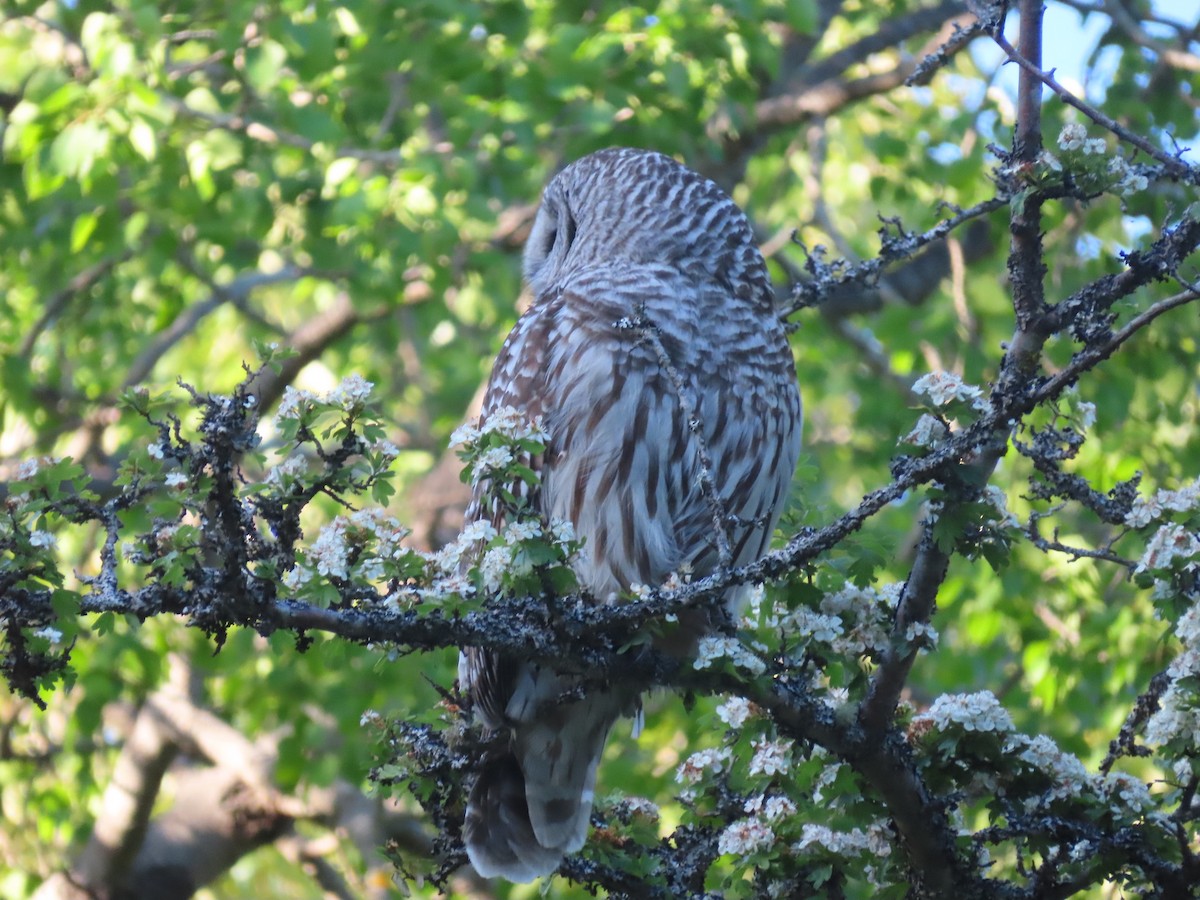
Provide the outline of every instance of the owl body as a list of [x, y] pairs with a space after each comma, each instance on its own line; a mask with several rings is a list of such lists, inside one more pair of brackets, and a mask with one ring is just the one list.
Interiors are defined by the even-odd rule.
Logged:
[[[548, 186], [525, 252], [525, 275], [535, 299], [509, 335], [495, 363], [480, 418], [507, 405], [541, 419], [549, 436], [542, 459], [533, 461], [541, 479], [534, 502], [547, 520], [569, 520], [584, 543], [575, 567], [581, 589], [598, 602], [612, 602], [635, 585], [659, 585], [674, 571], [705, 575], [719, 564], [723, 533], [733, 565], [748, 563], [764, 553], [790, 483], [799, 449], [800, 405], [791, 353], [777, 318], [767, 272], [743, 213], [714, 184], [659, 153], [615, 148], [594, 154], [566, 168]], [[460, 662], [460, 680], [485, 726], [509, 732], [509, 751], [483, 763], [469, 803], [464, 831], [469, 856], [479, 874], [523, 882], [548, 873], [585, 841], [596, 770], [611, 724], [638, 706], [635, 688], [588, 689], [581, 700], [560, 701], [577, 682], [531, 662], [467, 648]], [[468, 521], [489, 516], [481, 495], [467, 512]], [[707, 457], [709, 488], [701, 475]], [[713, 623], [691, 622], [695, 632]]]

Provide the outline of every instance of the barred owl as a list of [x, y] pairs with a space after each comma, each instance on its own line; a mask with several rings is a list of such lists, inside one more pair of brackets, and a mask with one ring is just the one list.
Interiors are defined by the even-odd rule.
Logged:
[[[769, 276], [744, 214], [715, 184], [657, 152], [609, 148], [565, 167], [546, 187], [524, 254], [523, 271], [534, 300], [506, 340], [493, 368], [480, 419], [505, 406], [542, 419], [548, 433], [535, 503], [547, 520], [569, 520], [585, 543], [574, 566], [581, 588], [597, 602], [614, 602], [634, 584], [659, 585], [673, 572], [710, 573], [720, 562], [722, 544], [736, 566], [765, 553], [799, 455], [801, 408], [791, 353], [775, 311]], [[534, 662], [467, 647], [459, 657], [460, 684], [485, 727], [507, 733], [503, 755], [484, 760], [468, 801], [464, 831], [469, 858], [480, 875], [524, 882], [555, 871], [564, 855], [580, 848], [586, 839], [597, 767], [613, 722], [639, 708], [636, 688], [589, 688], [581, 699], [562, 700], [578, 683]], [[477, 488], [467, 522], [493, 515]], [[713, 622], [693, 623], [692, 641]]]

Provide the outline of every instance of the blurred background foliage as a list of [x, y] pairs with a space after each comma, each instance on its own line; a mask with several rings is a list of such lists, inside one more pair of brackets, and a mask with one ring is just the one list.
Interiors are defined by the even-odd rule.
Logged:
[[[816, 244], [853, 261], [878, 254], [881, 214], [917, 231], [992, 194], [990, 145], [1010, 143], [1012, 76], [986, 46], [959, 53], [936, 76], [906, 88], [903, 79], [957, 5], [936, 6], [924, 27], [896, 28], [923, 9], [910, 1], [735, 0], [717, 5], [671, 0], [646, 8], [611, 2], [191, 2], [6, 2], [0, 29], [0, 367], [0, 466], [46, 453], [73, 455], [101, 490], [147, 430], [116, 403], [130, 385], [168, 389], [178, 376], [206, 391], [231, 388], [259, 340], [297, 347], [299, 358], [264, 398], [269, 414], [285, 384], [324, 390], [352, 371], [374, 382], [399, 446], [397, 512], [431, 542], [445, 534], [430, 522], [439, 501], [460, 502], [432, 474], [519, 309], [519, 249], [543, 183], [562, 164], [606, 145], [644, 146], [670, 153], [719, 181], [752, 216], [782, 293]], [[271, 735], [278, 747], [277, 780], [287, 790], [366, 778], [377, 736], [359, 723], [365, 709], [403, 718], [428, 713], [454, 677], [454, 653], [394, 659], [386, 651], [319, 640], [300, 654], [289, 637], [234, 633], [223, 647], [162, 619], [79, 639], [72, 657], [77, 680], [42, 712], [8, 694], [0, 699], [0, 894], [24, 897], [85, 840], [123, 735], [116, 710], [133, 707], [165, 680], [169, 652], [183, 655], [203, 678], [203, 703], [248, 736]], [[1003, 570], [958, 557], [939, 597], [940, 651], [919, 661], [911, 684], [918, 707], [944, 691], [994, 690], [1025, 732], [1048, 734], [1092, 764], [1102, 757], [1138, 691], [1164, 663], [1166, 626], [1119, 569], [1017, 546]], [[986, 384], [1014, 327], [1005, 281], [1006, 209], [971, 240], [953, 245], [949, 275], [908, 293], [887, 283], [863, 308], [799, 312], [793, 342], [807, 412], [805, 452], [787, 527], [825, 523], [889, 480], [888, 461], [918, 416], [904, 385], [939, 368]], [[1155, 327], [1084, 383], [1079, 398], [1097, 404], [1097, 425], [1072, 468], [1102, 490], [1141, 471], [1144, 491], [1193, 478], [1200, 467], [1195, 317]], [[1071, 76], [1117, 120], [1185, 142], [1196, 134], [1196, 75], [1167, 69], [1100, 14], [1082, 18], [1085, 3], [1050, 4], [1050, 16], [1092, 54], [1071, 57]], [[1117, 254], [1150, 241], [1169, 214], [1192, 201], [1185, 190], [1167, 185], [1132, 196], [1047, 206], [1047, 294], [1052, 301], [1119, 265]], [[670, 802], [675, 765], [717, 728], [709, 700], [688, 711], [676, 697], [653, 696], [641, 740], [612, 739], [600, 786]], [[877, 583], [903, 579], [921, 496], [893, 505], [827, 561], [836, 581], [854, 560]], [[208, 895], [321, 897], [306, 871], [269, 848], [242, 859]], [[389, 869], [343, 842], [342, 863], [362, 893], [385, 891]], [[1096, 547], [1114, 534], [1068, 507], [1053, 519], [1062, 541]], [[995, 477], [1018, 516], [1029, 514], [1027, 465], [1011, 451]], [[89, 572], [101, 534], [61, 542], [65, 571]], [[826, 84], [863, 90], [789, 111], [784, 101]], [[1050, 99], [1044, 131], [1051, 139], [1069, 117]], [[495, 896], [534, 897], [536, 888], [493, 886]], [[1055, 67], [1060, 34], [1051, 32], [1045, 65]]]

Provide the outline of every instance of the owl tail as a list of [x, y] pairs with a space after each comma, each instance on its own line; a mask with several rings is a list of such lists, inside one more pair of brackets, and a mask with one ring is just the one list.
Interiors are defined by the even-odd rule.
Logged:
[[527, 882], [554, 872], [565, 855], [579, 850], [586, 840], [592, 805], [596, 772], [610, 728], [629, 702], [613, 695], [594, 694], [576, 702], [541, 710], [533, 720], [514, 724], [509, 751], [485, 761], [469, 799], [464, 826], [465, 845], [472, 865], [483, 878], [501, 877], [513, 882]]

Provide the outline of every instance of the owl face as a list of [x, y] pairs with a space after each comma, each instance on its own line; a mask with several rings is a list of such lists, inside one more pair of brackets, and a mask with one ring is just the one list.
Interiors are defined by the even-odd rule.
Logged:
[[523, 275], [536, 296], [543, 294], [566, 268], [571, 249], [577, 237], [578, 225], [576, 214], [571, 207], [563, 177], [571, 173], [569, 168], [550, 183], [545, 191], [532, 229], [525, 247], [523, 259]]
[[568, 274], [588, 266], [619, 263], [668, 265], [696, 280], [723, 287], [729, 295], [771, 304], [769, 280], [751, 228], [743, 213], [717, 185], [660, 153], [626, 148], [614, 148], [593, 153], [565, 168], [547, 186], [524, 253], [523, 273], [536, 298], [545, 295]]

